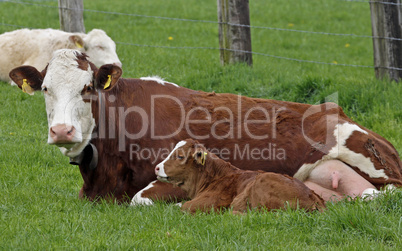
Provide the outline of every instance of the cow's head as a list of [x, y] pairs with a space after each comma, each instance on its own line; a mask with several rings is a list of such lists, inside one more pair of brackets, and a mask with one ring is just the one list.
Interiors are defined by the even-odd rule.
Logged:
[[105, 64], [114, 64], [120, 67], [122, 66], [121, 61], [120, 61], [116, 52], [116, 45], [114, 41], [102, 30], [98, 29], [94, 29], [87, 34], [80, 34], [70, 35], [69, 39], [75, 46], [70, 48], [76, 48], [82, 52], [86, 53], [92, 63], [99, 67]]
[[165, 160], [160, 163], [156, 166], [155, 171], [157, 178], [161, 181], [169, 182], [180, 187], [187, 192], [189, 187], [195, 184], [199, 174], [205, 171], [205, 168], [204, 168], [206, 160], [208, 154], [206, 148], [197, 141], [191, 139], [187, 139], [176, 144], [175, 148], [173, 150]]
[[92, 103], [97, 101], [99, 93], [112, 89], [123, 72], [120, 67], [113, 65], [104, 65], [98, 69], [88, 60], [86, 55], [76, 50], [63, 49], [54, 52], [53, 56], [46, 69], [41, 72], [30, 66], [23, 66], [13, 69], [10, 73], [10, 78], [25, 92], [31, 95], [36, 91], [41, 91], [44, 93], [49, 127], [48, 134], [48, 143], [57, 145], [66, 156], [73, 157], [79, 155], [91, 139], [92, 133], [95, 126], [94, 111], [92, 111]]

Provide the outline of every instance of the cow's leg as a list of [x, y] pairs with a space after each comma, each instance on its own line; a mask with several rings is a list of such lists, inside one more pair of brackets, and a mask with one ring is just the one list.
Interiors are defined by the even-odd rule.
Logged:
[[395, 187], [393, 184], [389, 184], [385, 186], [383, 191], [380, 191], [376, 189], [369, 188], [363, 191], [361, 197], [370, 199], [374, 198], [379, 195], [382, 194], [387, 191], [390, 192], [396, 189], [396, 185]]
[[181, 207], [181, 210], [185, 212], [188, 212], [192, 214], [196, 213], [198, 211], [206, 212], [208, 213], [209, 211], [210, 213], [213, 208], [213, 205], [205, 204], [201, 203], [196, 199], [194, 200], [188, 201], [184, 203]]
[[151, 182], [148, 186], [141, 190], [136, 194], [134, 196], [131, 202], [130, 206], [143, 205], [153, 205], [155, 200], [162, 201], [171, 202], [175, 202], [183, 200], [188, 198], [184, 191], [177, 187], [173, 187], [172, 184], [156, 180]]
[[182, 205], [181, 210], [187, 212], [194, 214], [198, 211], [209, 213], [213, 211], [214, 210], [219, 210], [228, 206], [228, 204], [222, 205], [219, 196], [216, 196], [216, 194], [208, 194], [207, 192], [207, 194], [199, 196], [191, 200], [186, 202]]
[[244, 190], [235, 197], [230, 205], [230, 206], [232, 209], [233, 214], [241, 214], [247, 212], [249, 198], [248, 197], [250, 186], [247, 186]]
[[357, 196], [361, 196], [368, 189], [372, 189], [376, 190], [375, 186], [369, 182], [347, 165], [341, 161], [337, 160], [330, 160], [320, 164], [314, 168], [304, 183], [311, 189], [321, 196], [327, 201], [333, 199], [338, 200], [346, 196], [353, 198]]
[[145, 191], [145, 194], [148, 190], [154, 188], [154, 184], [158, 181], [156, 180], [152, 182], [147, 186], [135, 194], [134, 197], [133, 197], [130, 205], [132, 206], [143, 205], [153, 205], [153, 201], [150, 199], [144, 196], [143, 195]]

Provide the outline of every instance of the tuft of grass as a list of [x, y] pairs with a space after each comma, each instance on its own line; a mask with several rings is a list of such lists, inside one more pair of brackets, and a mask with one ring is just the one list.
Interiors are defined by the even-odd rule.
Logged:
[[319, 78], [309, 77], [308, 77], [304, 79], [303, 78], [302, 82], [296, 84], [295, 87], [295, 99], [293, 99], [297, 102], [304, 103], [318, 102], [317, 101], [321, 97], [317, 97], [317, 95], [320, 95], [325, 87], [331, 84], [329, 80], [323, 80]]

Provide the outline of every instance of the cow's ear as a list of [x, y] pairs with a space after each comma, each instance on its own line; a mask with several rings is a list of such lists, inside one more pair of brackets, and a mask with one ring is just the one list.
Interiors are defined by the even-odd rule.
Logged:
[[207, 153], [204, 149], [198, 148], [193, 155], [193, 157], [196, 163], [198, 164], [205, 165], [205, 162], [207, 157]]
[[74, 45], [75, 44], [76, 47], [79, 48], [79, 49], [84, 47], [84, 42], [82, 38], [78, 35], [72, 35], [69, 37], [70, 43], [71, 41]]
[[115, 65], [111, 64], [107, 64], [102, 66], [98, 69], [95, 78], [96, 89], [108, 90], [112, 89], [115, 85], [120, 77], [122, 73], [122, 69], [119, 67]]
[[9, 75], [11, 79], [15, 82], [22, 91], [29, 94], [29, 95], [33, 95], [34, 91], [38, 91], [41, 90], [41, 86], [43, 82], [43, 75], [35, 68], [31, 66], [20, 66], [10, 71]]

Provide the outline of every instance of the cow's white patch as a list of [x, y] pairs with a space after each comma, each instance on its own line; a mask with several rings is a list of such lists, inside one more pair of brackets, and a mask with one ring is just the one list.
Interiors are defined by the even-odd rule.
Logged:
[[388, 179], [388, 177], [383, 170], [377, 170], [371, 160], [363, 155], [359, 153], [354, 152], [346, 147], [346, 142], [349, 137], [356, 131], [366, 134], [368, 134], [367, 132], [356, 125], [348, 123], [338, 124], [335, 127], [334, 134], [337, 144], [321, 159], [311, 164], [303, 164], [294, 176], [296, 178], [303, 181], [307, 179], [313, 169], [325, 161], [332, 159], [337, 159], [342, 161], [352, 166], [359, 168], [359, 170], [367, 174], [373, 178], [383, 178]]
[[303, 164], [294, 175], [294, 178], [296, 178], [302, 181], [305, 181], [309, 176], [313, 169], [325, 161], [333, 159], [333, 158], [327, 155], [324, 155], [322, 159], [319, 160], [314, 163], [310, 164]]
[[165, 172], [164, 169], [164, 164], [171, 156], [177, 149], [183, 146], [188, 142], [185, 141], [179, 141], [174, 148], [167, 157], [167, 158], [157, 165], [158, 169], [159, 167], [158, 176], [159, 176], [163, 178], [167, 178], [168, 177]]
[[158, 181], [154, 181], [147, 185], [144, 189], [143, 189], [136, 193], [132, 200], [130, 204], [130, 206], [147, 205], [152, 205], [154, 204], [153, 201], [148, 198], [142, 197], [142, 195], [144, 191], [149, 189], [153, 187], [154, 187], [154, 183]]
[[[90, 140], [95, 123], [91, 110], [91, 103], [84, 103], [81, 93], [84, 87], [90, 84], [92, 80], [93, 73], [90, 67], [86, 70], [79, 69], [77, 61], [77, 51], [63, 49], [55, 52], [53, 57], [48, 66], [47, 72], [42, 85], [42, 89], [46, 87], [45, 99], [49, 130], [53, 126], [63, 124], [68, 125], [72, 125], [76, 130], [74, 137], [76, 143], [69, 148], [63, 147], [59, 147], [63, 154], [69, 157], [74, 157], [80, 154]], [[48, 140], [49, 144], [55, 143], [49, 133]]]
[[114, 41], [102, 30], [98, 29], [94, 29], [87, 34], [82, 34], [84, 42], [83, 52], [85, 52], [89, 56], [89, 60], [93, 63], [98, 67], [102, 66], [104, 64], [114, 64], [121, 67], [122, 65], [116, 53], [116, 45]]
[[170, 82], [165, 81], [164, 79], [158, 76], [150, 76], [148, 77], [142, 77], [139, 79], [146, 81], [154, 81], [162, 85], [169, 84], [170, 84], [176, 87], [180, 87], [178, 85]]

